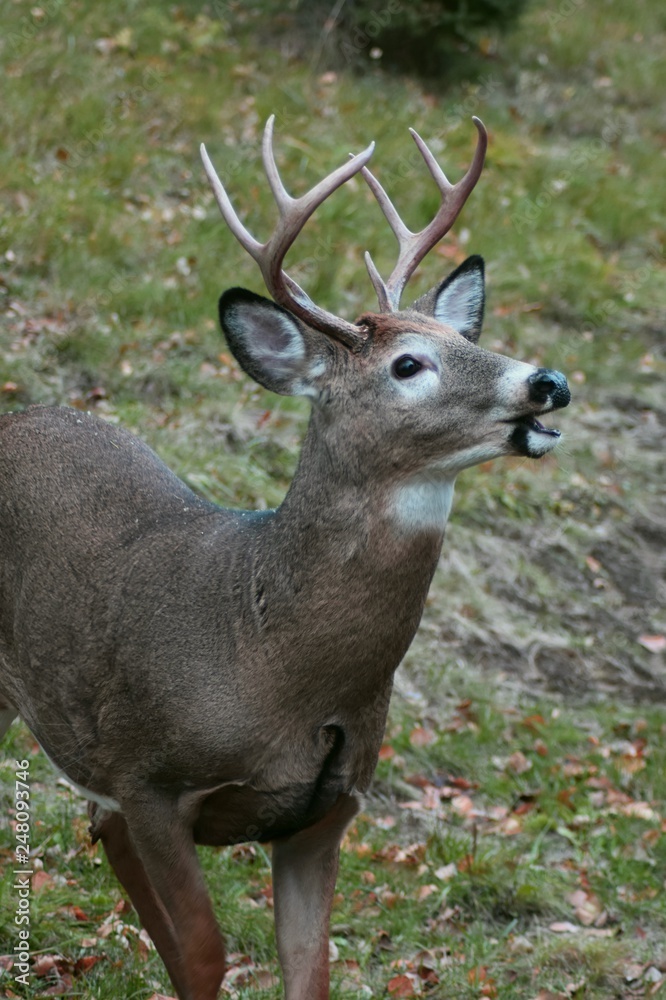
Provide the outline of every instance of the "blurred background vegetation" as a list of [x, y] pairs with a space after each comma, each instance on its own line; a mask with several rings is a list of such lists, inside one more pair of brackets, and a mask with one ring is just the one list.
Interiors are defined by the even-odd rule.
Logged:
[[[649, 997], [663, 984], [666, 868], [664, 662], [664, 318], [665, 8], [651, 0], [573, 0], [458, 3], [289, 3], [8, 0], [3, 4], [0, 175], [0, 410], [53, 402], [88, 409], [137, 431], [196, 490], [224, 505], [264, 507], [279, 503], [288, 485], [307, 416], [306, 402], [269, 396], [238, 371], [216, 326], [219, 293], [235, 283], [263, 292], [258, 270], [223, 227], [199, 163], [198, 146], [203, 140], [241, 215], [259, 239], [270, 232], [276, 214], [260, 163], [260, 136], [267, 115], [276, 114], [276, 156], [287, 187], [298, 193], [375, 138], [374, 168], [412, 229], [421, 228], [437, 208], [437, 195], [406, 131], [415, 126], [454, 180], [473, 154], [475, 114], [490, 130], [485, 174], [453, 231], [411, 282], [414, 298], [474, 251], [486, 257], [489, 295], [484, 346], [568, 373], [575, 399], [559, 419], [565, 443], [539, 464], [516, 459], [487, 464], [460, 477], [446, 545], [420, 632], [399, 677], [374, 793], [346, 843], [334, 920], [334, 996], [535, 997]], [[25, 729], [16, 726], [2, 746], [3, 783], [15, 757], [30, 756], [34, 779], [35, 864], [47, 879], [35, 899], [35, 947], [61, 957], [25, 996], [51, 989], [99, 998], [169, 992], [162, 966], [146, 949], [103, 861], [87, 844], [80, 800], [54, 781]], [[361, 254], [368, 248], [383, 273], [393, 266], [395, 244], [368, 190], [354, 180], [322, 206], [286, 263], [317, 302], [350, 318], [374, 305]], [[202, 854], [234, 958], [228, 984], [242, 995], [278, 997], [267, 856], [251, 848]], [[14, 940], [12, 882], [6, 878], [0, 899], [0, 942]], [[10, 871], [12, 835], [8, 784], [0, 825], [0, 863]]]
[[[412, 4], [399, 0], [387, 0], [382, 4], [366, 0], [338, 0], [333, 4], [328, 0], [293, 0], [289, 5], [266, 0], [262, 5], [251, 5], [264, 26], [262, 34], [268, 39], [278, 39], [291, 53], [334, 69], [365, 71], [368, 59], [380, 61], [383, 69], [424, 78], [439, 89], [452, 83], [458, 75], [468, 78], [482, 69], [485, 59], [499, 34], [514, 27], [528, 0], [431, 0]], [[238, 4], [237, 8], [245, 13], [248, 5]], [[233, 6], [226, 5], [233, 21]]]

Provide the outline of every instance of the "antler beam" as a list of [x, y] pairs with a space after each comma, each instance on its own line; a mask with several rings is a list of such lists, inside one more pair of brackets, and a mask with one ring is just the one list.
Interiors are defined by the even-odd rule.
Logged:
[[472, 163], [464, 177], [454, 185], [450, 183], [425, 142], [412, 128], [410, 132], [426, 164], [442, 195], [440, 208], [431, 222], [421, 232], [413, 233], [404, 224], [381, 184], [365, 166], [361, 172], [372, 191], [398, 241], [399, 247], [398, 261], [388, 281], [384, 282], [379, 274], [369, 253], [365, 254], [366, 266], [378, 297], [380, 312], [395, 312], [399, 310], [402, 293], [407, 282], [421, 261], [451, 228], [478, 180], [482, 171], [487, 147], [487, 132], [479, 118], [472, 117], [478, 132], [478, 140]]
[[280, 178], [273, 153], [273, 135], [275, 116], [268, 118], [264, 133], [262, 151], [265, 172], [279, 212], [279, 219], [274, 232], [265, 243], [258, 242], [248, 231], [238, 217], [202, 143], [200, 149], [203, 165], [224, 220], [237, 240], [258, 264], [269, 292], [277, 302], [312, 327], [355, 350], [361, 349], [368, 335], [362, 328], [330, 313], [316, 305], [298, 284], [283, 271], [282, 267], [285, 256], [314, 210], [350, 178], [364, 169], [374, 150], [374, 143], [334, 171], [303, 196], [294, 199], [286, 190]]

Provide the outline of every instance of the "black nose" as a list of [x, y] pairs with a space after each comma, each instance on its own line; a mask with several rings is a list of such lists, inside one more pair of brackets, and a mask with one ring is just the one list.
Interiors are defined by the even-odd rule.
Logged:
[[552, 403], [552, 407], [556, 409], [565, 407], [569, 404], [571, 397], [566, 378], [561, 372], [542, 368], [538, 368], [528, 379], [530, 401], [540, 404]]

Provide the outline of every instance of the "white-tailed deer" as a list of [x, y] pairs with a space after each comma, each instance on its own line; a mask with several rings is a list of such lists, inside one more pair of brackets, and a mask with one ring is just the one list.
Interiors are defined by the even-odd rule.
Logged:
[[[420, 234], [411, 233], [366, 165], [373, 147], [351, 159], [300, 199], [291, 199], [279, 179], [272, 151], [272, 120], [266, 127], [263, 162], [280, 213], [276, 231], [264, 245], [242, 226], [203, 148], [204, 165], [226, 223], [259, 265], [274, 302], [237, 287], [221, 296], [220, 317], [230, 348], [244, 371], [271, 391], [310, 397], [312, 413], [296, 474], [280, 508], [261, 512], [221, 509], [193, 494], [139, 439], [82, 411], [40, 407], [0, 417], [0, 732], [19, 714], [53, 762], [90, 799], [91, 827], [152, 937], [181, 1000], [214, 1000], [224, 974], [224, 948], [196, 857], [195, 844], [223, 845], [248, 840], [271, 841], [277, 944], [288, 1000], [324, 1000], [328, 995], [328, 927], [341, 838], [371, 780], [384, 731], [393, 675], [413, 639], [439, 555], [457, 473], [466, 467], [503, 455], [543, 456], [555, 446], [560, 432], [542, 426], [540, 415], [569, 404], [565, 376], [478, 348], [484, 304], [483, 261], [473, 256], [410, 308], [400, 311], [401, 291], [422, 258], [450, 228], [482, 171], [487, 139], [483, 125], [475, 119], [479, 137], [472, 165], [462, 181], [451, 186], [420, 137], [412, 134], [443, 197], [437, 216]], [[367, 259], [381, 309], [348, 323], [316, 306], [281, 269], [285, 254], [316, 207], [347, 179], [362, 172], [399, 242], [399, 263], [386, 283]]]

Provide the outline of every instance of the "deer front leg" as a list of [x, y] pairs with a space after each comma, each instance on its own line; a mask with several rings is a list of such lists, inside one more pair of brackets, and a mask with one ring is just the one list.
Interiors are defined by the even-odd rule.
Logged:
[[224, 947], [199, 865], [190, 826], [178, 815], [178, 804], [151, 793], [139, 801], [122, 800], [124, 818], [113, 813], [102, 821], [98, 831], [113, 867], [136, 907], [163, 960], [181, 1000], [216, 1000], [225, 970]]
[[273, 841], [272, 853], [273, 883], [277, 946], [284, 977], [286, 1000], [329, 1000], [329, 922], [338, 865], [339, 846], [346, 827], [358, 811], [360, 803], [355, 796], [341, 795], [329, 813], [316, 824], [292, 836]]
[[92, 801], [89, 805], [92, 843], [101, 840], [108, 859], [118, 879], [126, 891], [144, 927], [150, 936], [166, 968], [170, 978], [180, 997], [186, 996], [187, 983], [179, 948], [171, 919], [153, 888], [130, 837], [126, 822], [122, 814], [115, 812], [105, 812]]

